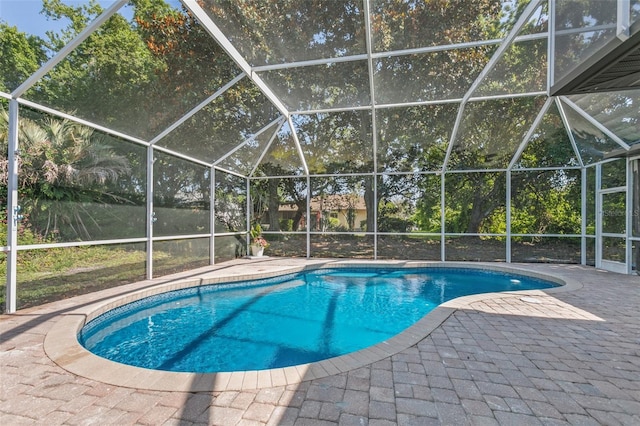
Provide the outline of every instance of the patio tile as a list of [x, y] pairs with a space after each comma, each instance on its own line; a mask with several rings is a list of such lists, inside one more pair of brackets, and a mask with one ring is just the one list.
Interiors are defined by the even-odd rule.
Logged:
[[339, 404], [344, 412], [359, 416], [366, 416], [368, 412], [369, 400], [369, 396], [368, 392], [359, 391], [353, 390], [346, 390], [342, 402]]
[[230, 407], [245, 410], [254, 402], [257, 393], [249, 392], [239, 392], [234, 399], [230, 405]]
[[318, 416], [320, 420], [324, 420], [337, 422], [339, 419], [342, 411], [341, 407], [336, 404], [332, 403], [322, 403], [321, 406], [320, 412]]
[[370, 396], [371, 401], [388, 402], [394, 402], [395, 399], [393, 389], [391, 388], [380, 387], [376, 387], [372, 386], [369, 390]]
[[432, 402], [412, 399], [406, 398], [397, 398], [396, 401], [397, 413], [409, 414], [418, 416], [437, 417], [438, 413], [436, 408], [436, 404]]
[[139, 424], [145, 425], [152, 426], [165, 423], [175, 414], [177, 410], [171, 407], [157, 406], [150, 410], [137, 420]]
[[354, 415], [345, 413], [340, 416], [338, 424], [340, 426], [368, 426], [368, 419], [361, 416]]
[[495, 415], [497, 421], [501, 424], [508, 425], [531, 426], [542, 426], [543, 424], [539, 419], [533, 416], [515, 413], [505, 412], [496, 412]]
[[483, 416], [492, 417], [492, 411], [487, 404], [483, 401], [474, 400], [466, 399], [461, 400], [461, 404], [463, 408], [469, 415], [474, 416]]
[[247, 408], [243, 415], [244, 419], [254, 420], [259, 422], [266, 423], [269, 419], [274, 409], [274, 405], [254, 402]]
[[396, 406], [394, 403], [377, 401], [370, 401], [369, 406], [369, 417], [372, 419], [383, 419], [393, 421], [395, 421], [397, 416], [396, 413]]

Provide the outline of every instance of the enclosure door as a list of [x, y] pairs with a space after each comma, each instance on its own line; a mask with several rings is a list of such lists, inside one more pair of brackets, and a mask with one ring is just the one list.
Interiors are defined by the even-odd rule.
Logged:
[[623, 188], [612, 188], [614, 189], [600, 191], [598, 195], [599, 207], [597, 213], [598, 227], [596, 247], [596, 267], [619, 273], [627, 273], [626, 258], [626, 190]]

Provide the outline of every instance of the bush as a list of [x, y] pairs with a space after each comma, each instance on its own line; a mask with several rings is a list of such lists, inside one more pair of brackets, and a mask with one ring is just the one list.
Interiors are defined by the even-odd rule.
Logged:
[[409, 231], [412, 225], [411, 221], [396, 217], [384, 217], [379, 220], [379, 229], [385, 232], [395, 232], [404, 233]]
[[[23, 245], [38, 244], [50, 242], [54, 242], [54, 238], [44, 238], [33, 231], [30, 226], [28, 215], [26, 213], [22, 219], [18, 224], [18, 238], [19, 244]], [[4, 246], [8, 246], [8, 223], [6, 209], [0, 209], [0, 245]]]
[[285, 231], [285, 232], [294, 230], [293, 229], [293, 219], [280, 219], [279, 221], [280, 229], [281, 231]]

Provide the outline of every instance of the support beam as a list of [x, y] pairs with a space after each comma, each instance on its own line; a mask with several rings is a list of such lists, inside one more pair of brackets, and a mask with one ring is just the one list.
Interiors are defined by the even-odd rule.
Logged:
[[474, 92], [480, 85], [484, 79], [491, 71], [514, 41], [518, 33], [527, 22], [529, 18], [539, 6], [542, 0], [533, 0], [527, 6], [518, 19], [509, 33], [504, 39], [482, 71], [471, 85], [463, 97], [450, 138], [442, 169], [443, 174], [446, 171], [448, 163], [462, 120], [464, 111], [466, 104], [472, 96]]
[[276, 138], [280, 130], [286, 121], [286, 120], [282, 119], [281, 124], [277, 125], [272, 135], [260, 156], [254, 165], [249, 173], [249, 176], [253, 176], [259, 166], [266, 155], [273, 142]]
[[[625, 255], [626, 273], [629, 275], [633, 273], [633, 240], [632, 242], [633, 234], [633, 215], [638, 213], [634, 208], [634, 202], [633, 198], [634, 188], [634, 178], [633, 167], [634, 161], [627, 157], [626, 162], [626, 220], [625, 227], [626, 231], [625, 240]], [[640, 267], [638, 264], [636, 267]]]
[[[135, 144], [147, 147], [151, 145], [149, 142], [113, 130], [96, 124], [56, 110], [51, 108], [46, 107], [33, 102], [22, 99], [18, 99], [19, 104], [44, 112], [48, 114], [68, 120], [91, 128], [103, 133], [108, 134]], [[168, 148], [156, 145], [155, 148], [157, 150], [193, 163], [202, 165], [206, 167], [211, 166], [210, 162], [205, 162], [190, 156], [182, 154]]]
[[234, 153], [241, 149], [245, 146], [250, 142], [254, 140], [260, 135], [276, 124], [280, 127], [285, 119], [281, 116], [271, 122], [240, 144], [238, 144], [235, 148], [231, 149], [228, 153], [222, 156], [212, 164], [217, 167], [218, 165]]
[[287, 120], [288, 122], [295, 145], [297, 151], [304, 170], [304, 175], [309, 175], [309, 171], [307, 163], [302, 150], [301, 145], [290, 115]]
[[146, 167], [147, 165], [146, 176], [147, 180], [146, 197], [146, 211], [147, 215], [146, 228], [146, 235], [147, 239], [146, 244], [146, 279], [153, 279], [153, 226], [156, 220], [154, 209], [154, 177], [153, 168], [155, 159], [154, 158], [154, 148], [150, 145], [147, 149]]
[[442, 175], [446, 172], [448, 165], [449, 160], [453, 149], [459, 129], [461, 125], [464, 114], [466, 104], [463, 100], [460, 105], [457, 114], [451, 134], [447, 148], [441, 171]]
[[170, 133], [198, 112], [215, 99], [220, 96], [234, 85], [243, 78], [247, 74], [241, 73], [219, 89], [214, 93], [188, 112], [178, 120], [171, 125], [150, 141], [151, 145], [155, 144], [165, 136]]
[[553, 98], [547, 98], [547, 99], [530, 127], [523, 139], [516, 152], [512, 158], [507, 168], [508, 172], [514, 167], [516, 163], [528, 144], [529, 140], [547, 112], [550, 106], [553, 101]]
[[440, 232], [441, 248], [441, 261], [444, 262], [446, 261], [446, 239], [445, 235], [446, 231], [446, 208], [445, 204], [446, 200], [445, 193], [445, 174], [441, 172], [440, 176], [441, 180], [440, 185], [440, 200], [441, 228]]
[[215, 265], [215, 200], [216, 202], [215, 193], [216, 180], [215, 177], [216, 170], [213, 166], [209, 168], [210, 172], [210, 177], [209, 181], [210, 189], [209, 199], [210, 205], [210, 242], [209, 246], [210, 254], [210, 265]]
[[581, 155], [574, 137], [563, 107], [561, 102], [559, 98], [555, 98], [556, 105], [557, 107], [563, 123], [563, 126], [568, 136], [572, 146], [575, 155], [578, 160], [580, 167], [584, 168], [585, 166], [584, 162]]
[[312, 192], [310, 176], [308, 174], [306, 177], [307, 186], [307, 190], [306, 215], [306, 258], [310, 260], [311, 254], [311, 233], [310, 235], [311, 229], [311, 192]]
[[551, 88], [554, 84], [555, 72], [555, 43], [556, 33], [555, 28], [556, 16], [555, 1], [549, 1], [548, 4], [549, 9], [548, 14], [549, 17], [547, 25], [548, 26], [547, 51], [547, 93], [551, 93]]
[[593, 125], [599, 130], [601, 131], [624, 149], [628, 151], [631, 147], [621, 139], [610, 130], [569, 99], [565, 96], [561, 96], [560, 99], [575, 111], [587, 121]]
[[187, 9], [191, 12], [207, 31], [229, 55], [240, 68], [259, 88], [263, 93], [272, 103], [285, 117], [289, 117], [289, 112], [286, 106], [280, 100], [271, 89], [252, 69], [250, 65], [230, 41], [202, 8], [197, 0], [182, 0]]
[[486, 76], [490, 73], [501, 58], [514, 41], [518, 33], [528, 21], [530, 16], [534, 13], [539, 6], [542, 0], [532, 0], [527, 6], [518, 19], [509, 33], [504, 39], [485, 67], [475, 80], [463, 98], [463, 103], [466, 103], [473, 93], [480, 85]]
[[602, 252], [602, 205], [601, 201], [602, 195], [601, 196], [602, 182], [602, 163], [597, 163], [595, 167], [595, 210], [596, 214], [595, 221], [595, 268], [601, 268]]
[[8, 144], [8, 188], [7, 211], [7, 242], [9, 249], [7, 256], [7, 260], [6, 309], [6, 313], [14, 313], [17, 308], [17, 245], [18, 223], [21, 217], [18, 196], [18, 178], [19, 142], [18, 138], [19, 130], [19, 119], [18, 102], [12, 99], [9, 103]]
[[246, 233], [245, 237], [246, 245], [246, 254], [250, 256], [250, 246], [251, 242], [250, 237], [250, 232], [252, 227], [251, 218], [252, 212], [253, 214], [252, 207], [252, 202], [250, 188], [250, 179], [246, 178], [245, 180], [246, 186], [245, 188], [246, 192]]
[[584, 166], [581, 169], [581, 265], [586, 265], [587, 263], [587, 205], [587, 193], [588, 187], [587, 174], [587, 170]]
[[[373, 226], [367, 222], [367, 232], [373, 231], [373, 246], [374, 260], [378, 259], [378, 201], [377, 178], [378, 167], [377, 158], [378, 147], [377, 144], [377, 130], [375, 101], [376, 97], [375, 92], [375, 70], [373, 61], [372, 30], [370, 4], [370, 0], [363, 0], [365, 22], [367, 58], [369, 81], [371, 109], [371, 127], [373, 171], [372, 181], [373, 195]], [[370, 214], [367, 212], [367, 218]]]
[[128, 0], [119, 0], [114, 3], [93, 21], [86, 26], [76, 37], [67, 44], [50, 59], [38, 70], [25, 81], [12, 93], [12, 97], [17, 98], [21, 96], [38, 81], [46, 75], [50, 71], [70, 53], [89, 37], [89, 35], [115, 14], [118, 10], [128, 2]]

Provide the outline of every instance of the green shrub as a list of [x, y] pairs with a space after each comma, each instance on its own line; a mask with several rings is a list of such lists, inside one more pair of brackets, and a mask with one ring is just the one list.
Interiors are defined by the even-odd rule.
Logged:
[[293, 219], [280, 219], [279, 221], [280, 229], [281, 231], [285, 231], [285, 232], [294, 230], [293, 229]]

